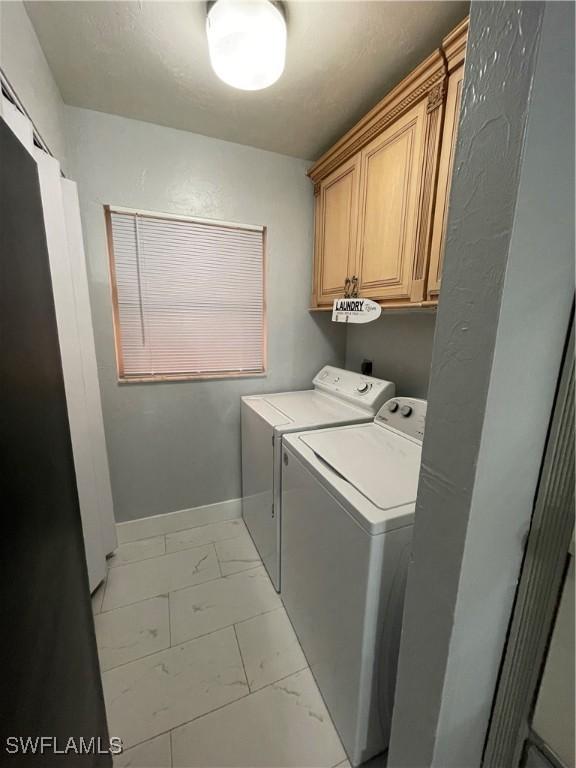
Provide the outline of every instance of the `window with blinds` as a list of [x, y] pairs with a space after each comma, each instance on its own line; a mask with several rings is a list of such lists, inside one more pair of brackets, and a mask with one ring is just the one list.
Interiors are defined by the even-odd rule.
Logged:
[[264, 228], [144, 213], [121, 209], [106, 208], [110, 259], [118, 371], [120, 380], [138, 380], [259, 375], [265, 372]]

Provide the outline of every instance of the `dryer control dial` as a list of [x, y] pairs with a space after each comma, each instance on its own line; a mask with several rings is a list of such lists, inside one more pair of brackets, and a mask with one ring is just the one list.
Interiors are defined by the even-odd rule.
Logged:
[[387, 405], [388, 410], [392, 413], [396, 412], [397, 411], [399, 406], [397, 402], [393, 400], [394, 401], [390, 401]]
[[400, 410], [401, 415], [405, 417], [406, 417], [410, 416], [413, 410], [412, 406], [408, 405], [403, 405]]
[[395, 386], [390, 382], [354, 372], [329, 366], [322, 368], [313, 380], [314, 388], [360, 408], [365, 411], [367, 415], [372, 415], [395, 394]]

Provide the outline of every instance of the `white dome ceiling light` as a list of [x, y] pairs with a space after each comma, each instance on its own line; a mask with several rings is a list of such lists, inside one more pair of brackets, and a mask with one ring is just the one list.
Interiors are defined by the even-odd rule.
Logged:
[[283, 72], [285, 63], [287, 30], [285, 18], [280, 5], [269, 0], [217, 0], [208, 7], [207, 22], [207, 34], [210, 58], [212, 67], [219, 78], [229, 85], [242, 90], [260, 90], [268, 87], [278, 80]]

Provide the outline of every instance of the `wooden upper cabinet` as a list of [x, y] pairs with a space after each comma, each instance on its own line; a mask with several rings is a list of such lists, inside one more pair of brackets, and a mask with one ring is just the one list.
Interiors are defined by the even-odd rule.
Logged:
[[344, 295], [345, 290], [393, 306], [435, 301], [439, 290], [447, 200], [453, 159], [453, 147], [460, 106], [460, 96], [467, 27], [467, 19], [444, 40], [443, 47], [432, 54], [397, 86], [352, 129], [314, 164], [308, 173], [315, 185], [315, 262], [312, 307], [321, 307]]
[[332, 303], [334, 299], [344, 296], [348, 281], [352, 278], [356, 268], [356, 248], [359, 174], [360, 158], [356, 155], [323, 180], [316, 189], [316, 240], [315, 249], [316, 259], [314, 300], [319, 305]]
[[461, 105], [464, 74], [464, 62], [468, 25], [467, 19], [443, 41], [443, 49], [446, 55], [449, 71], [441, 154], [438, 175], [436, 203], [435, 207], [433, 225], [427, 290], [429, 299], [437, 299], [440, 290], [446, 234], [448, 208]]
[[414, 256], [417, 238], [416, 226], [425, 142], [426, 101], [419, 104], [393, 123], [361, 151], [361, 181], [358, 235], [358, 281], [359, 295], [377, 300], [396, 299], [410, 300]]

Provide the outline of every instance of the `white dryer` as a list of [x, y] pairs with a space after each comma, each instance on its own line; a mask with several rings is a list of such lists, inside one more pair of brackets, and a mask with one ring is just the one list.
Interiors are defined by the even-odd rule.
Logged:
[[242, 511], [244, 520], [275, 588], [280, 592], [281, 476], [281, 447], [283, 435], [293, 432], [347, 424], [371, 422], [380, 405], [394, 395], [395, 385], [389, 382], [326, 365], [314, 378], [311, 390], [242, 397], [241, 405], [242, 457]]
[[282, 599], [352, 765], [357, 766], [388, 747], [407, 568], [409, 559], [427, 402], [399, 396], [383, 406], [372, 423], [293, 434], [285, 438], [283, 448], [282, 508]]

